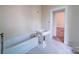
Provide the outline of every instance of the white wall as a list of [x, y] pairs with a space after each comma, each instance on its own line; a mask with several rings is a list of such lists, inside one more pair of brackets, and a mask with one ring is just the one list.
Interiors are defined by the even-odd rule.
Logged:
[[[18, 6], [19, 5], [15, 6], [17, 5], [13, 6], [9, 6], [5, 5], [7, 6], [3, 5], [5, 6], [0, 6], [0, 33], [4, 33], [4, 48], [8, 48], [6, 47], [10, 46], [12, 45], [10, 44], [15, 45], [15, 43], [21, 42], [23, 39], [24, 41], [27, 36], [28, 38], [27, 34], [30, 34], [40, 29], [41, 29], [41, 6], [36, 6], [32, 5], [28, 6], [30, 5], [20, 6], [22, 5]], [[1, 48], [1, 43], [0, 46]], [[1, 38], [0, 40], [1, 42]]]
[[79, 47], [79, 25], [78, 27], [79, 23], [79, 6], [68, 6], [68, 19], [69, 23], [68, 21], [69, 27], [69, 44], [75, 48], [75, 47]]
[[[71, 45], [73, 47], [79, 47], [79, 34], [78, 29], [79, 31], [79, 25], [78, 27], [79, 23], [79, 6], [65, 6], [63, 7], [67, 7], [67, 21], [66, 19], [67, 24], [66, 22], [67, 27], [68, 39], [67, 37], [69, 45]], [[46, 29], [50, 29], [50, 13], [51, 9], [62, 7], [64, 6], [59, 6], [55, 5], [57, 6], [51, 6], [53, 5], [49, 6], [47, 5], [46, 7], [46, 5], [42, 7], [43, 9], [42, 8], [43, 12], [42, 11], [43, 15], [42, 22], [42, 27]]]
[[4, 39], [8, 38], [12, 38], [17, 36], [31, 33], [37, 30], [41, 29], [41, 6], [35, 6], [31, 5], [33, 6], [0, 6], [0, 34], [1, 32], [5, 33], [5, 37], [7, 37]]

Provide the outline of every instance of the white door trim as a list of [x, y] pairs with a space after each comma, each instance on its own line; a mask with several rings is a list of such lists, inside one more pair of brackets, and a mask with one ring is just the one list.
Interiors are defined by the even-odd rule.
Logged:
[[68, 39], [69, 41], [68, 37], [69, 39], [68, 35], [69, 37], [68, 32], [68, 24], [67, 17], [68, 9], [66, 5], [65, 7], [61, 7], [55, 8], [50, 10], [50, 25], [51, 37], [54, 35], [51, 33], [55, 32], [53, 30], [54, 22], [53, 15], [54, 17], [53, 13], [56, 11], [65, 10], [65, 15], [64, 28], [64, 44], [68, 44]]

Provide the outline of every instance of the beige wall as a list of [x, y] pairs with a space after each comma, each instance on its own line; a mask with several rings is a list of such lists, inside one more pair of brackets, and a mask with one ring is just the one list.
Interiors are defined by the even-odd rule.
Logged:
[[[64, 28], [64, 18], [65, 20], [64, 15], [64, 11], [60, 11], [62, 12], [56, 12], [54, 16], [54, 17], [56, 21], [56, 27], [59, 27]], [[53, 16], [52, 15], [52, 17], [53, 17]]]
[[26, 5], [28, 6], [0, 6], [0, 33], [3, 33], [1, 32], [5, 33], [5, 39], [10, 38], [16, 37], [20, 35], [23, 35], [31, 33], [40, 29], [41, 29], [41, 6], [30, 6]]

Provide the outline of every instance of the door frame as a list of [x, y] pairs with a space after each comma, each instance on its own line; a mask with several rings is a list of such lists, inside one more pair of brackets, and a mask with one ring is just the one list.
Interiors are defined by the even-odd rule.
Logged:
[[53, 17], [54, 17], [54, 12], [64, 10], [65, 12], [65, 13], [64, 26], [64, 44], [68, 45], [68, 39], [69, 41], [68, 37], [69, 39], [68, 35], [69, 37], [68, 32], [68, 22], [67, 17], [68, 9], [66, 5], [65, 7], [61, 7], [55, 8], [50, 10], [50, 25], [51, 37], [52, 39], [53, 34], [51, 34], [55, 32], [54, 31], [53, 29], [55, 24], [54, 25], [54, 21], [55, 21]]

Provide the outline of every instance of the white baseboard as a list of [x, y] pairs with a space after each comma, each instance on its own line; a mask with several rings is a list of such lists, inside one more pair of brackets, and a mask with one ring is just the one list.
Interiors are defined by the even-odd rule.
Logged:
[[79, 49], [79, 47], [75, 47], [75, 49]]
[[79, 52], [79, 47], [75, 47], [75, 49], [74, 47], [75, 51]]

